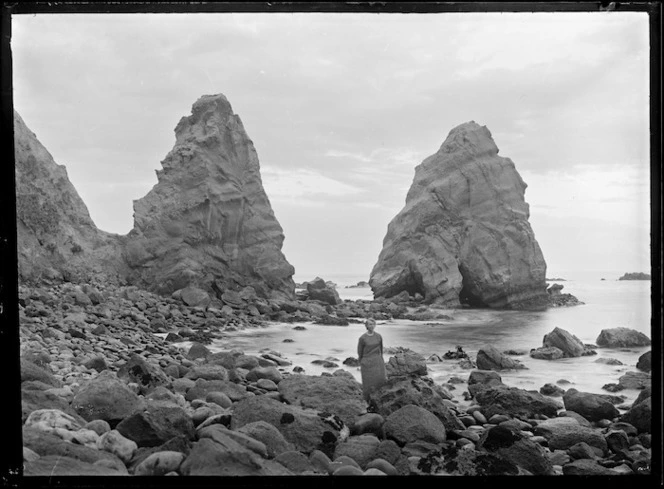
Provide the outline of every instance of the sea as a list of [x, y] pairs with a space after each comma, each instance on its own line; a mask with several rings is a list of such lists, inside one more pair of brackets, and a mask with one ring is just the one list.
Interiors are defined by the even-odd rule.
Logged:
[[[597, 355], [551, 361], [531, 358], [527, 352], [542, 345], [544, 335], [559, 327], [578, 337], [583, 343], [594, 344], [603, 329], [625, 327], [640, 331], [652, 338], [651, 281], [619, 281], [622, 272], [575, 272], [571, 271], [551, 278], [562, 279], [548, 281], [549, 285], [555, 283], [563, 285], [562, 293], [570, 293], [585, 304], [575, 306], [554, 308], [539, 312], [478, 309], [453, 309], [441, 310], [451, 319], [426, 321], [396, 320], [378, 320], [376, 331], [382, 335], [385, 351], [385, 361], [389, 360], [391, 348], [406, 347], [426, 357], [436, 354], [440, 356], [460, 345], [472, 359], [483, 346], [492, 345], [501, 351], [520, 350], [525, 354], [510, 357], [521, 362], [527, 368], [500, 372], [504, 384], [534, 391], [548, 383], [555, 384], [562, 380], [560, 387], [601, 394], [609, 394], [604, 385], [617, 382], [627, 371], [635, 371], [638, 358], [651, 347], [625, 348], [596, 348]], [[232, 332], [208, 346], [214, 351], [237, 349], [254, 356], [269, 351], [276, 352], [293, 363], [286, 370], [299, 366], [310, 376], [341, 369], [346, 370], [360, 380], [359, 368], [345, 365], [343, 361], [350, 357], [357, 357], [357, 340], [365, 331], [364, 325], [352, 323], [347, 326], [329, 326], [306, 323], [270, 323], [263, 327]], [[320, 277], [334, 283], [341, 298], [347, 300], [372, 300], [373, 296], [370, 287], [349, 287], [361, 281], [369, 281], [367, 276], [349, 274], [330, 275]], [[471, 370], [462, 368], [455, 359], [427, 363], [429, 377], [437, 384], [447, 384], [450, 378], [457, 377], [467, 380]], [[618, 409], [625, 409], [638, 397], [639, 390], [629, 389], [613, 394], [625, 397]], [[468, 400], [463, 396], [464, 384], [450, 391], [457, 403], [468, 406]], [[323, 367], [311, 362], [323, 359], [332, 361], [336, 367]], [[623, 365], [613, 365], [597, 362], [601, 359], [617, 359]], [[294, 276], [295, 283], [299, 283], [316, 278]]]

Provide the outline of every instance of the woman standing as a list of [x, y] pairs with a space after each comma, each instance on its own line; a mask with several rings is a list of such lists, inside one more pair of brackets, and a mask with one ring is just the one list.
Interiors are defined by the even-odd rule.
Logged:
[[366, 319], [365, 326], [368, 331], [360, 337], [358, 343], [358, 358], [360, 366], [364, 398], [369, 403], [369, 394], [374, 390], [383, 385], [387, 380], [385, 366], [383, 358], [383, 344], [381, 335], [375, 332], [376, 322], [373, 318]]

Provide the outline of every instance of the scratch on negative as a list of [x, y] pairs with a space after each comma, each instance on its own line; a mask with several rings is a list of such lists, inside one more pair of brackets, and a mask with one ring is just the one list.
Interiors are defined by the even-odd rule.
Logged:
[[49, 477], [49, 483], [50, 481], [50, 477], [51, 479], [54, 475], [55, 470], [58, 464], [60, 459], [61, 459], [62, 455], [60, 455], [56, 461], [51, 471], [51, 473]]

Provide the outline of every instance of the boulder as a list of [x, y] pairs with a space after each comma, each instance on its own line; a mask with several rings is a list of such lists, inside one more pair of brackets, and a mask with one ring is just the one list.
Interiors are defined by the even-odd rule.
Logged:
[[351, 435], [374, 434], [381, 437], [383, 432], [382, 428], [384, 423], [384, 418], [380, 414], [374, 413], [367, 413], [356, 418], [354, 423], [351, 425], [350, 430]]
[[542, 421], [538, 421], [537, 425], [534, 427], [533, 432], [536, 436], [543, 436], [547, 441], [548, 446], [552, 450], [566, 450], [579, 443], [585, 443], [592, 447], [596, 447], [604, 453], [607, 449], [607, 445], [604, 437], [601, 432], [590, 427], [582, 425], [575, 419], [571, 417], [555, 417]]
[[339, 439], [341, 426], [336, 425], [328, 420], [317, 411], [288, 405], [264, 396], [254, 396], [235, 403], [232, 408], [233, 414], [231, 424], [231, 429], [238, 430], [245, 425], [259, 421], [264, 421], [276, 427], [287, 441], [293, 444], [294, 448], [308, 454], [317, 449], [330, 453], [336, 443]]
[[74, 417], [63, 412], [57, 409], [41, 409], [32, 412], [25, 421], [24, 426], [43, 431], [52, 432], [58, 429], [62, 429], [70, 431], [76, 431], [83, 427]]
[[195, 380], [201, 379], [208, 380], [216, 380], [225, 381], [229, 380], [229, 374], [226, 368], [220, 365], [210, 364], [204, 364], [200, 365], [193, 365], [185, 375], [184, 378]]
[[185, 454], [177, 451], [160, 451], [150, 455], [134, 468], [133, 475], [140, 476], [162, 476], [172, 472], [177, 472], [185, 458]]
[[246, 378], [249, 382], [254, 382], [260, 379], [267, 379], [272, 380], [275, 384], [279, 384], [283, 377], [281, 373], [277, 367], [270, 366], [268, 367], [258, 367], [254, 368], [247, 373]]
[[605, 397], [601, 395], [579, 391], [573, 388], [569, 388], [563, 396], [563, 401], [566, 409], [577, 413], [591, 421], [598, 421], [602, 419], [612, 419], [616, 417], [620, 414], [616, 407]]
[[650, 338], [644, 334], [636, 330], [624, 327], [616, 327], [618, 328], [603, 329], [600, 333], [596, 340], [596, 344], [601, 347], [612, 348], [620, 348], [646, 346], [650, 346], [651, 342]]
[[574, 357], [578, 357], [583, 355], [585, 350], [584, 344], [574, 335], [563, 329], [557, 327], [549, 333], [544, 336], [543, 341], [543, 347], [555, 347], [559, 349], [563, 352], [563, 357], [567, 358]]
[[339, 416], [347, 426], [351, 426], [357, 417], [366, 411], [366, 404], [363, 397], [361, 384], [351, 376], [324, 376], [292, 375], [285, 378], [277, 385], [283, 400], [289, 404], [309, 408]]
[[651, 362], [652, 352], [651, 350], [640, 356], [636, 364], [636, 368], [644, 372], [651, 372], [652, 368]]
[[415, 441], [425, 441], [433, 443], [443, 443], [446, 439], [446, 430], [445, 426], [439, 418], [429, 411], [421, 407], [411, 404], [406, 405], [390, 414], [385, 420], [384, 428], [386, 437], [394, 440], [400, 445]]
[[52, 373], [47, 369], [25, 359], [21, 359], [20, 364], [20, 374], [21, 382], [34, 381], [39, 381], [54, 387], [61, 387], [62, 383], [54, 377]]
[[275, 461], [281, 464], [294, 474], [315, 473], [316, 469], [307, 456], [301, 452], [293, 450], [280, 453], [275, 459]]
[[306, 287], [309, 300], [315, 300], [323, 302], [327, 304], [334, 305], [340, 304], [343, 302], [335, 288], [327, 284], [324, 280], [317, 276], [313, 281], [307, 283]]
[[417, 168], [402, 211], [390, 222], [378, 260], [371, 273], [369, 283], [376, 298], [388, 298], [405, 291], [410, 295], [421, 294], [427, 301], [455, 307], [463, 303], [473, 306], [520, 309], [545, 309], [547, 304], [545, 275], [546, 264], [528, 221], [529, 209], [524, 197], [526, 186], [511, 160], [501, 157], [488, 129], [472, 121], [460, 125], [451, 130], [438, 152], [424, 160]]
[[526, 418], [532, 418], [542, 414], [550, 417], [555, 416], [558, 410], [562, 407], [560, 403], [553, 399], [539, 393], [511, 387], [496, 385], [479, 391], [475, 394], [475, 398], [481, 408], [483, 414], [489, 418], [496, 414], [505, 414], [513, 417]]
[[157, 366], [148, 362], [140, 355], [133, 353], [125, 364], [121, 366], [117, 373], [118, 378], [123, 380], [128, 383], [137, 383], [140, 387], [140, 392], [144, 394], [151, 392], [158, 386], [166, 386], [170, 385], [170, 378]]
[[509, 461], [535, 475], [553, 475], [553, 470], [552, 465], [543, 447], [521, 434], [519, 431], [501, 426], [495, 426], [485, 431], [477, 444], [478, 449], [484, 450], [497, 455]]
[[468, 380], [468, 390], [471, 396], [475, 396], [478, 391], [491, 386], [502, 385], [502, 378], [497, 372], [490, 370], [473, 370], [470, 374]]
[[498, 371], [503, 370], [522, 369], [526, 368], [523, 364], [507, 356], [491, 345], [487, 345], [479, 349], [476, 359], [477, 368], [481, 370], [491, 370]]
[[138, 447], [137, 443], [125, 437], [119, 432], [116, 430], [111, 430], [101, 435], [97, 442], [97, 448], [113, 454], [117, 456], [125, 463], [129, 462], [133, 457]]
[[206, 380], [199, 377], [190, 388], [186, 390], [185, 397], [186, 401], [191, 401], [195, 399], [205, 399], [212, 392], [222, 392], [233, 402], [243, 399], [248, 396], [247, 388], [243, 385], [234, 383], [227, 380]]
[[267, 450], [268, 458], [274, 458], [285, 452], [293, 451], [293, 444], [287, 441], [278, 429], [270, 423], [261, 420], [249, 423], [239, 427], [236, 431], [247, 435], [263, 443]]
[[72, 400], [72, 408], [87, 421], [101, 419], [109, 422], [112, 426], [145, 406], [145, 402], [122, 382], [113, 372], [105, 370], [90, 380], [82, 386]]
[[152, 401], [146, 410], [138, 412], [126, 418], [119, 423], [116, 428], [123, 436], [136, 442], [139, 447], [152, 447], [160, 445], [172, 438], [184, 434], [188, 439], [193, 439], [195, 434], [194, 423], [184, 409], [170, 404], [161, 404], [157, 401]]
[[390, 357], [386, 365], [386, 373], [388, 378], [392, 377], [407, 376], [423, 376], [427, 375], [427, 370], [426, 359], [421, 355], [411, 350], [405, 349], [394, 354], [396, 355]]
[[416, 377], [404, 378], [400, 377], [388, 378], [387, 383], [370, 394], [370, 402], [376, 406], [377, 413], [386, 418], [396, 411], [407, 405], [413, 405], [423, 408], [438, 417], [448, 430], [462, 429], [463, 425], [453, 412], [445, 403], [447, 397], [442, 389], [431, 381]]
[[28, 427], [24, 427], [22, 431], [23, 446], [30, 449], [42, 457], [53, 456], [69, 457], [84, 462], [92, 464], [102, 461], [111, 467], [121, 470], [126, 470], [123, 461], [115, 455], [111, 453], [94, 448], [66, 441], [54, 434]]
[[188, 306], [193, 307], [201, 307], [206, 308], [210, 303], [211, 299], [209, 295], [206, 291], [194, 286], [188, 286], [180, 290], [180, 297], [182, 301]]
[[194, 476], [264, 476], [293, 475], [293, 473], [277, 462], [265, 459], [251, 450], [244, 447], [230, 437], [218, 433], [213, 437], [205, 437], [194, 443], [189, 454], [181, 465], [179, 470], [183, 475]]
[[294, 295], [293, 269], [281, 251], [284, 238], [283, 231], [275, 216], [262, 184], [257, 153], [241, 122], [224, 95], [203, 95], [193, 104], [191, 115], [181, 119], [175, 128], [176, 138], [175, 146], [162, 162], [162, 169], [157, 171], [157, 184], [142, 198], [134, 201], [134, 226], [127, 239], [124, 255], [130, 270], [129, 279], [132, 283], [161, 294], [169, 294], [188, 286], [225, 293], [251, 286], [260, 297], [276, 296], [291, 299]]
[[539, 347], [530, 351], [530, 356], [535, 359], [550, 360], [555, 360], [565, 357], [563, 352], [560, 348], [554, 347]]
[[342, 456], [348, 457], [355, 461], [361, 468], [366, 469], [369, 462], [374, 460], [380, 441], [374, 434], [364, 434], [357, 436], [350, 436], [347, 440], [338, 443], [335, 449], [333, 458], [335, 461]]
[[651, 374], [643, 372], [628, 371], [619, 378], [618, 383], [623, 389], [642, 389], [651, 386]]
[[652, 429], [652, 397], [647, 397], [646, 399], [637, 403], [635, 402], [633, 406], [621, 417], [621, 421], [631, 424], [641, 433], [651, 433]]

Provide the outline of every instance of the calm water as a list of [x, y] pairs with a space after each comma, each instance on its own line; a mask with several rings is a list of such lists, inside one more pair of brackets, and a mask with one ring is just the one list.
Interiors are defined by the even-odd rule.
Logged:
[[[557, 327], [567, 330], [585, 343], [594, 343], [602, 329], [617, 327], [632, 328], [651, 336], [651, 301], [649, 281], [617, 281], [617, 276], [606, 275], [606, 280], [587, 275], [577, 280], [566, 279], [563, 291], [574, 295], [586, 304], [568, 308], [556, 308], [541, 312], [473, 310], [444, 310], [453, 319], [422, 322], [402, 320], [378, 321], [377, 330], [383, 337], [385, 347], [407, 347], [427, 357], [433, 354], [441, 355], [459, 345], [473, 357], [482, 346], [492, 345], [502, 351], [509, 349], [528, 351], [542, 345], [543, 336]], [[358, 369], [342, 365], [344, 359], [356, 356], [357, 339], [365, 330], [361, 323], [347, 326], [324, 326], [298, 322], [307, 329], [303, 331], [294, 330], [295, 324], [274, 323], [264, 328], [240, 331], [210, 346], [215, 350], [238, 348], [249, 354], [256, 354], [266, 349], [277, 351], [311, 375], [317, 375], [324, 371], [335, 371], [310, 364], [314, 359], [331, 359], [360, 379]], [[552, 361], [531, 359], [528, 354], [512, 357], [521, 361], [528, 369], [501, 373], [503, 382], [511, 386], [537, 390], [546, 383], [554, 383], [560, 379], [567, 379], [577, 390], [607, 394], [601, 387], [608, 383], [617, 383], [620, 376], [634, 368], [639, 356], [651, 347], [627, 349], [597, 349], [598, 355]], [[344, 288], [367, 278], [347, 276], [343, 277], [322, 277], [338, 284], [337, 291], [343, 299], [372, 299], [370, 288]], [[466, 379], [470, 371], [459, 368], [456, 361], [448, 360], [429, 364], [429, 375], [438, 383], [445, 383], [452, 375]], [[600, 357], [619, 359], [624, 365], [613, 366], [595, 362]], [[626, 403], [631, 403], [639, 393], [635, 390], [624, 390], [619, 393], [627, 397]], [[460, 402], [464, 388], [462, 384], [452, 392]], [[386, 362], [390, 355], [385, 353]]]

